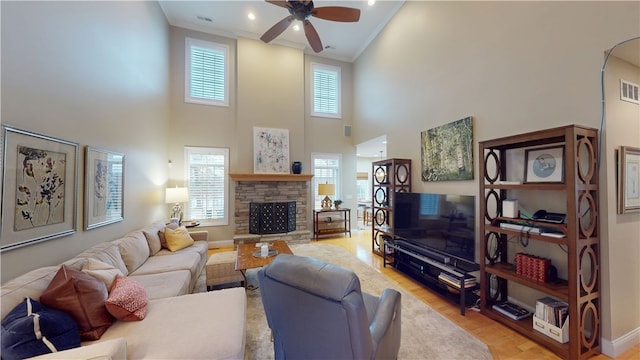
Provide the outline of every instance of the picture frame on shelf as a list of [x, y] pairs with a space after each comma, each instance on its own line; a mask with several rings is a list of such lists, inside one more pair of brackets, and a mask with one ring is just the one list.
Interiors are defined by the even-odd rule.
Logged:
[[2, 191], [3, 197], [0, 222], [0, 252], [9, 250], [73, 234], [77, 231], [78, 144], [68, 141], [8, 126], [2, 125], [2, 178]]
[[564, 164], [564, 145], [561, 146], [555, 146], [540, 148], [529, 149], [525, 150], [525, 179], [524, 183], [565, 183]]
[[108, 150], [87, 146], [85, 154], [85, 230], [88, 230], [124, 220], [123, 206], [124, 188], [124, 154]]
[[640, 211], [640, 148], [626, 146], [622, 146], [617, 150], [618, 156], [618, 213], [621, 214]]

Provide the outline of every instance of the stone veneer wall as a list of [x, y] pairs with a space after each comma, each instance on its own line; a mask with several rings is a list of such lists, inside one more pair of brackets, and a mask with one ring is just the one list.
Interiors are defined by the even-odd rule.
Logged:
[[[301, 181], [238, 181], [236, 184], [235, 201], [235, 230], [234, 243], [257, 242], [264, 238], [268, 240], [285, 240], [289, 243], [296, 243], [309, 242], [311, 237], [311, 233], [308, 229], [307, 217], [309, 182]], [[279, 234], [259, 235], [249, 233], [249, 204], [252, 202], [286, 202], [289, 201], [296, 201], [296, 231], [288, 233]]]

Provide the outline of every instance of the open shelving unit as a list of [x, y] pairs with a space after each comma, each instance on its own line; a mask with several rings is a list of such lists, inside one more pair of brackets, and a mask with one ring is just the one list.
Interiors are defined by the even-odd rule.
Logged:
[[394, 197], [396, 192], [411, 192], [411, 159], [403, 159], [393, 158], [391, 159], [380, 160], [372, 163], [372, 199], [373, 203], [372, 210], [372, 252], [379, 255], [384, 256], [386, 263], [388, 254], [384, 254], [384, 239], [394, 239], [393, 213], [395, 204]]
[[[485, 218], [480, 223], [481, 244], [480, 281], [480, 307], [483, 314], [509, 327], [548, 348], [562, 358], [573, 359], [585, 359], [600, 353], [600, 254], [598, 215], [598, 184], [597, 163], [598, 133], [596, 129], [573, 125], [560, 127], [480, 142], [479, 146], [481, 179], [479, 183], [480, 212]], [[514, 264], [508, 262], [515, 254], [509, 254], [508, 237], [523, 235], [521, 231], [501, 228], [500, 224], [514, 219], [502, 217], [502, 202], [512, 194], [534, 193], [536, 197], [551, 196], [561, 190], [566, 196], [566, 223], [558, 224], [529, 220], [525, 223], [530, 227], [548, 228], [565, 235], [561, 238], [540, 234], [527, 234], [527, 239], [543, 244], [560, 245], [567, 249], [566, 262], [568, 279], [555, 283], [536, 281], [516, 273]], [[533, 329], [532, 317], [513, 321], [492, 309], [492, 305], [509, 299], [509, 282], [533, 289], [569, 304], [569, 342], [561, 343]], [[513, 179], [508, 179], [510, 159], [517, 158], [522, 150], [542, 148], [552, 146], [564, 146], [564, 156], [559, 169], [564, 173], [563, 181], [514, 184]], [[537, 299], [519, 299], [530, 302]], [[528, 161], [521, 161], [526, 168]]]

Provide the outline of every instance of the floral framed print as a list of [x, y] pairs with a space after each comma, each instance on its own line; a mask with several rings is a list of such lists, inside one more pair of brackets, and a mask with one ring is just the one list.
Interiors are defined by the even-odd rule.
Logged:
[[622, 146], [618, 151], [618, 214], [640, 211], [640, 148]]
[[525, 151], [525, 183], [564, 183], [564, 146], [554, 146], [550, 147], [530, 149]]
[[290, 165], [289, 160], [289, 129], [281, 129], [253, 127], [254, 137], [254, 173], [284, 173], [288, 174]]
[[98, 227], [121, 221], [123, 220], [124, 170], [124, 155], [120, 153], [102, 149], [87, 146], [85, 156], [85, 231]]
[[2, 125], [2, 189], [3, 197], [2, 206], [0, 252], [76, 233], [77, 226], [78, 144], [71, 142]]

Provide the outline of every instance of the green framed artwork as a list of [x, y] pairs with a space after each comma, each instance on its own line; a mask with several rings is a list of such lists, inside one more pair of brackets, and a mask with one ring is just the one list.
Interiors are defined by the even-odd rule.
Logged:
[[425, 131], [421, 132], [421, 176], [423, 181], [440, 181], [471, 180], [474, 178], [473, 169], [474, 165], [473, 160], [473, 124], [472, 117], [468, 117]]

